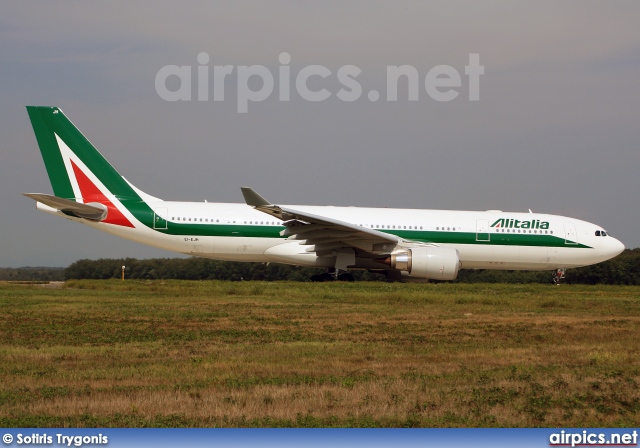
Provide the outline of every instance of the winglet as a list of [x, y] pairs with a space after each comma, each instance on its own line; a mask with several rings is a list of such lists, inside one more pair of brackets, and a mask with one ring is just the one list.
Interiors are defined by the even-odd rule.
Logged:
[[246, 203], [250, 206], [257, 207], [264, 206], [268, 206], [273, 205], [260, 195], [253, 190], [252, 188], [248, 187], [241, 187], [242, 192]]

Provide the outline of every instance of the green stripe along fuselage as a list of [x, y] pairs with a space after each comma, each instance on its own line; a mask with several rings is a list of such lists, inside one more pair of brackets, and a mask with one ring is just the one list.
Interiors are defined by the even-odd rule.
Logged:
[[[560, 223], [547, 230], [521, 230], [509, 229], [509, 233], [502, 233], [502, 229], [487, 229], [488, 240], [478, 239], [478, 232], [470, 229], [475, 228], [477, 219], [482, 219], [487, 212], [428, 211], [396, 209], [360, 209], [349, 207], [326, 207], [323, 213], [331, 212], [333, 216], [352, 215], [350, 222], [379, 230], [407, 240], [438, 244], [458, 244], [545, 247], [566, 247], [567, 243]], [[175, 214], [185, 215], [180, 219], [193, 219], [195, 222], [180, 222], [168, 215], [167, 229], [156, 229], [156, 231], [167, 235], [233, 237], [268, 238], [283, 239], [280, 233], [285, 227], [278, 225], [247, 224], [248, 222], [265, 221], [265, 215], [249, 209], [241, 216], [243, 204], [187, 203], [174, 203], [165, 201], [152, 205], [168, 208], [170, 216], [173, 207], [184, 211]], [[437, 229], [435, 223], [443, 220], [449, 224], [443, 227], [454, 227], [460, 230], [450, 231]], [[571, 244], [572, 248], [591, 248], [588, 244]], [[216, 223], [213, 219], [221, 217], [230, 223]], [[143, 217], [145, 223], [153, 222], [153, 217]], [[318, 214], [325, 207], [311, 207]], [[240, 208], [231, 212], [227, 209], [232, 205]], [[295, 205], [286, 207], [303, 209], [308, 207]], [[141, 210], [134, 213], [136, 217], [141, 216]], [[378, 221], [378, 225], [371, 225], [369, 221]], [[402, 229], [410, 225], [416, 229]], [[388, 230], [386, 226], [398, 228]], [[546, 219], [550, 215], [542, 215]], [[387, 218], [380, 219], [381, 215]]]
[[[531, 246], [544, 247], [566, 247], [565, 239], [550, 235], [492, 234], [489, 241], [476, 240], [477, 233], [463, 232], [445, 232], [418, 230], [380, 230], [386, 233], [392, 234], [408, 240], [439, 244], [466, 244], [489, 245]], [[229, 224], [185, 224], [168, 222], [168, 229], [156, 229], [157, 232], [169, 235], [201, 236], [236, 237], [269, 238], [283, 238], [279, 233], [286, 227], [280, 226], [272, 226]], [[590, 246], [582, 244], [577, 244], [572, 247], [583, 248], [590, 248]]]

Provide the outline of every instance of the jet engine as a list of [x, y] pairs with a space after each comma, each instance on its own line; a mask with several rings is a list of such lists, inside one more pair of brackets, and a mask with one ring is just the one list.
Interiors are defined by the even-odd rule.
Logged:
[[407, 275], [414, 278], [440, 280], [454, 280], [457, 276], [460, 265], [459, 255], [457, 249], [434, 246], [417, 246], [409, 248], [404, 248], [392, 254], [384, 260], [381, 261], [392, 268], [403, 272], [403, 276], [406, 280]]

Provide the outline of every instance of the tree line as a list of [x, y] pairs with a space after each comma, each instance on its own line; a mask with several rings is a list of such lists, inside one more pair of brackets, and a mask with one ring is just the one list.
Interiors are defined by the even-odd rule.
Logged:
[[[131, 258], [119, 259], [78, 260], [63, 271], [66, 279], [99, 279], [120, 278], [122, 265], [126, 266], [125, 273], [126, 278], [139, 279], [229, 280], [236, 281], [251, 280], [278, 281], [276, 280], [308, 281], [313, 274], [323, 273], [321, 269], [299, 267], [272, 263], [244, 263], [195, 258], [168, 258], [140, 260]], [[640, 248], [626, 250], [616, 258], [596, 265], [566, 270], [567, 282], [585, 284], [640, 285]], [[484, 270], [461, 270], [455, 282], [466, 283], [550, 283], [552, 278], [551, 271], [506, 271]], [[357, 281], [385, 281], [382, 275], [361, 271], [351, 271]]]
[[[120, 278], [122, 266], [126, 266], [125, 277], [131, 279], [229, 280], [233, 281], [252, 280], [275, 281], [281, 280], [298, 281], [309, 281], [311, 276], [325, 271], [320, 269], [299, 267], [272, 263], [244, 263], [195, 258], [118, 259], [78, 260], [66, 268], [38, 267], [10, 268], [0, 268], [0, 281], [59, 281], [67, 279], [105, 279]], [[567, 270], [566, 276], [569, 283], [592, 284], [640, 285], [640, 248], [626, 250], [616, 258], [596, 265]], [[455, 282], [464, 283], [551, 283], [551, 271], [506, 271], [484, 270], [461, 270]], [[382, 275], [361, 271], [351, 271], [357, 281], [386, 281]]]
[[61, 281], [65, 280], [65, 268], [61, 267], [21, 267], [19, 268], [0, 268], [0, 281]]

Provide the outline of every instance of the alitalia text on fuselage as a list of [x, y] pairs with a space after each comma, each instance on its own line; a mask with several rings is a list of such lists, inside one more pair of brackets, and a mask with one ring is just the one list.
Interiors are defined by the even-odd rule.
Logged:
[[522, 220], [506, 218], [500, 218], [494, 222], [491, 226], [493, 228], [511, 228], [534, 229], [549, 229], [549, 222], [545, 221], [535, 220]]

